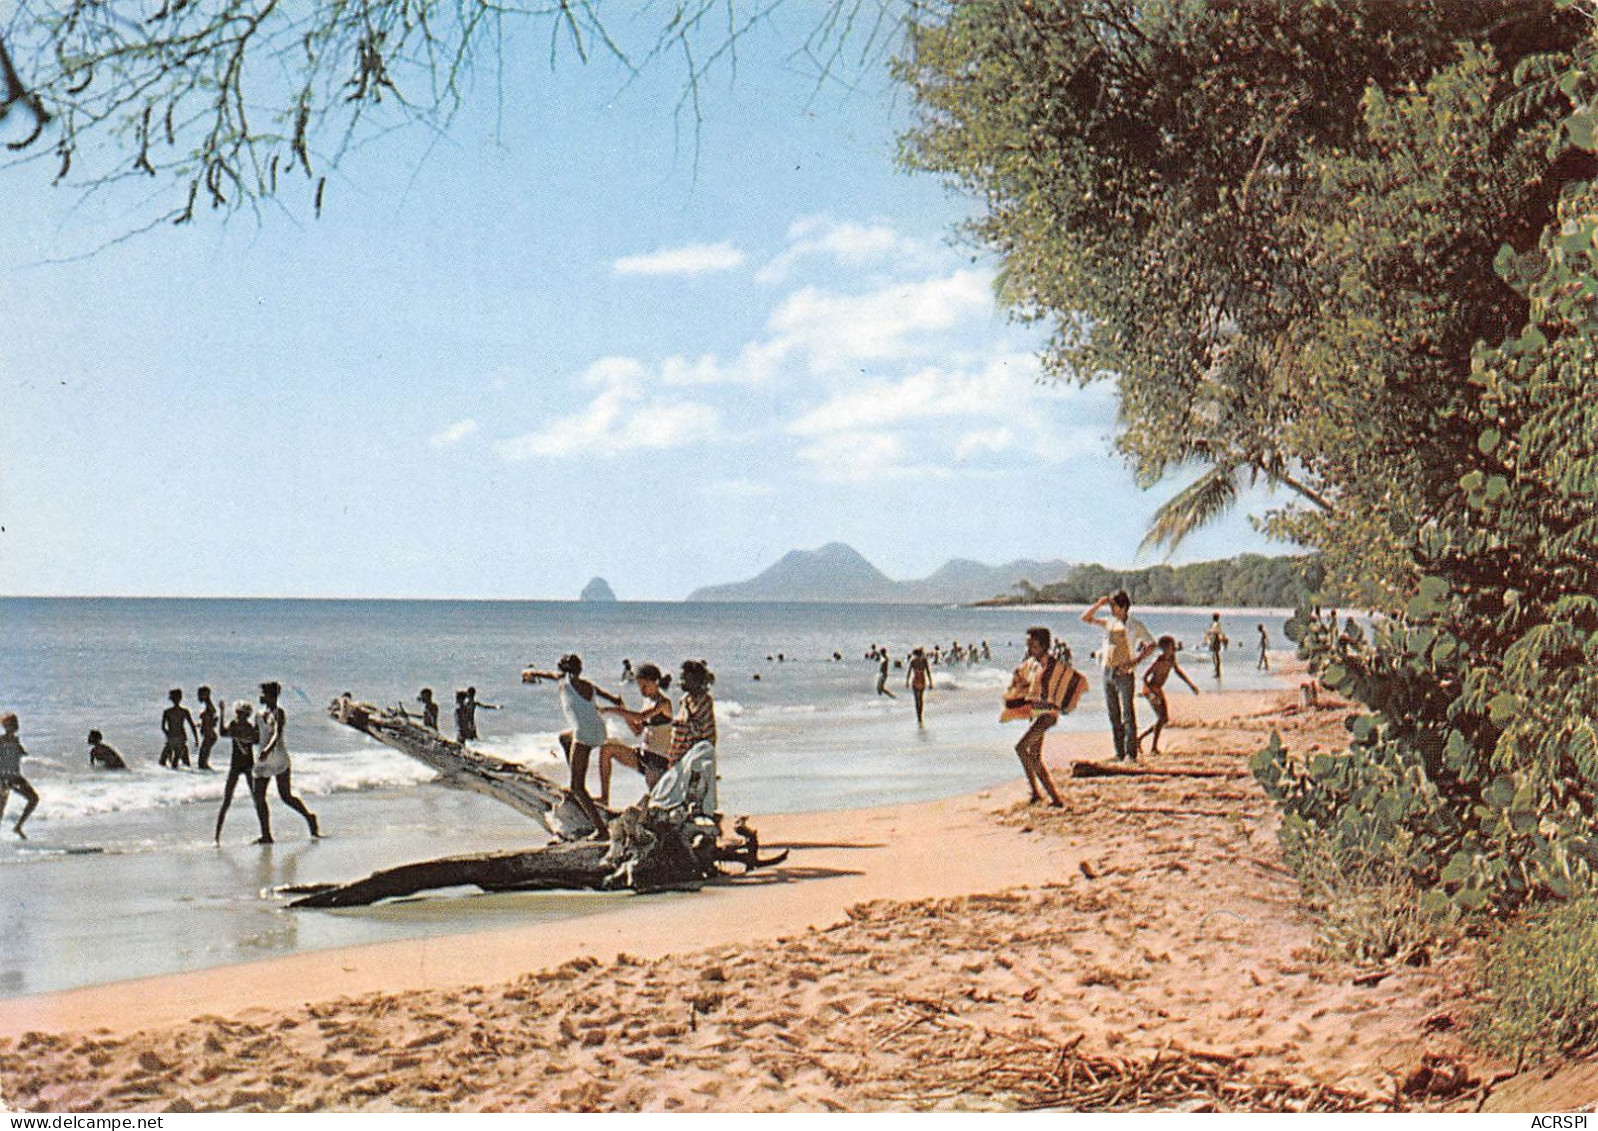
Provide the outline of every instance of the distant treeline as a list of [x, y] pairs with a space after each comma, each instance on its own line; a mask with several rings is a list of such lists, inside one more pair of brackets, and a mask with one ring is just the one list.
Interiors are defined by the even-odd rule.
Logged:
[[1124, 588], [1136, 606], [1246, 606], [1292, 608], [1312, 603], [1323, 584], [1323, 569], [1316, 555], [1271, 557], [1249, 553], [1231, 559], [1176, 566], [1161, 565], [1139, 570], [1112, 570], [1097, 564], [1078, 565], [1065, 580], [1037, 587], [1024, 579], [1017, 584], [1015, 594], [996, 597], [981, 604], [996, 605], [1043, 603], [1084, 604]]

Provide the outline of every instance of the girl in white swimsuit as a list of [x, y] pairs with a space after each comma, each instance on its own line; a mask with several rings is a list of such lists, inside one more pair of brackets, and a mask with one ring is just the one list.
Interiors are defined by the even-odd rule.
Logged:
[[571, 768], [570, 792], [595, 828], [594, 840], [609, 839], [604, 816], [587, 791], [586, 778], [590, 752], [603, 746], [607, 733], [595, 699], [602, 698], [617, 706], [623, 706], [623, 700], [582, 678], [582, 659], [576, 654], [566, 654], [559, 659], [556, 672], [546, 672], [528, 668], [522, 674], [523, 683], [536, 683], [547, 678], [556, 681], [561, 709], [570, 729], [559, 737]]

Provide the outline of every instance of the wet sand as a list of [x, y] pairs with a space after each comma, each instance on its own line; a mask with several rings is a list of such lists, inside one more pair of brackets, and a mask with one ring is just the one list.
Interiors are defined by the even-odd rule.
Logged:
[[758, 818], [763, 844], [793, 846], [786, 864], [691, 895], [624, 897], [616, 907], [574, 921], [338, 950], [0, 1003], [0, 1079], [12, 1107], [55, 1110], [854, 1110], [1021, 1107], [1282, 1109], [1476, 1104], [1472, 1086], [1497, 1066], [1472, 1062], [1458, 1038], [1466, 1013], [1466, 958], [1442, 956], [1428, 966], [1367, 971], [1320, 958], [1294, 883], [1281, 867], [1268, 806], [1246, 764], [1276, 726], [1290, 744], [1329, 746], [1341, 732], [1341, 710], [1283, 714], [1285, 693], [1181, 694], [1156, 767], [1197, 769], [1208, 776], [1066, 779], [1072, 759], [1108, 757], [1108, 735], [1061, 736], [1046, 749], [1067, 803], [1060, 811], [1024, 804], [1024, 783], [944, 801], [874, 810]]

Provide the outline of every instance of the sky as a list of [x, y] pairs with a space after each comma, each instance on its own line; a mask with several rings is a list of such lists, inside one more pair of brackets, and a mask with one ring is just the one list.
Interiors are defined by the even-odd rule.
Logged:
[[[1145, 566], [1165, 559], [1137, 551], [1150, 515], [1181, 483], [1141, 491], [1113, 447], [1114, 391], [1039, 382], [1040, 329], [1012, 324], [993, 300], [994, 261], [956, 236], [979, 204], [893, 161], [913, 108], [879, 64], [823, 85], [793, 54], [793, 26], [760, 30], [703, 90], [701, 129], [679, 113], [682, 71], [661, 63], [630, 81], [620, 66], [513, 50], [502, 89], [481, 80], [445, 136], [396, 132], [346, 158], [331, 176], [321, 218], [294, 207], [165, 227], [105, 246], [135, 225], [144, 197], [83, 198], [40, 165], [0, 170], [0, 528], [0, 595], [570, 598], [598, 574], [624, 599], [678, 599], [696, 587], [750, 577], [790, 549], [846, 541], [893, 578], [923, 577], [954, 556], [996, 563], [1023, 557]], [[1258, 492], [1171, 558], [1173, 562], [1292, 550], [1256, 535], [1246, 519], [1270, 503]]]

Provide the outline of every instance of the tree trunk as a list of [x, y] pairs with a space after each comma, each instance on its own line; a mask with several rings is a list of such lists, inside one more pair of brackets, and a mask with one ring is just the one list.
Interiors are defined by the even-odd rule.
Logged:
[[737, 843], [720, 842], [720, 815], [693, 812], [683, 807], [663, 811], [647, 798], [608, 821], [609, 841], [577, 840], [580, 830], [593, 830], [567, 792], [532, 771], [472, 751], [425, 728], [405, 714], [378, 709], [345, 697], [330, 706], [332, 717], [438, 770], [446, 784], [481, 792], [539, 820], [558, 840], [538, 849], [453, 856], [396, 866], [349, 883], [287, 889], [290, 894], [305, 893], [288, 905], [297, 908], [329, 908], [367, 905], [380, 900], [448, 887], [473, 886], [492, 892], [525, 890], [655, 890], [695, 885], [720, 874], [720, 864], [735, 863], [747, 870], [780, 863], [788, 853], [761, 860], [757, 833], [741, 818], [735, 826]]
[[1249, 776], [1246, 770], [1231, 770], [1189, 767], [1174, 767], [1156, 768], [1113, 763], [1077, 760], [1071, 763], [1071, 778], [1111, 777], [1187, 777], [1210, 778], [1236, 778]]

